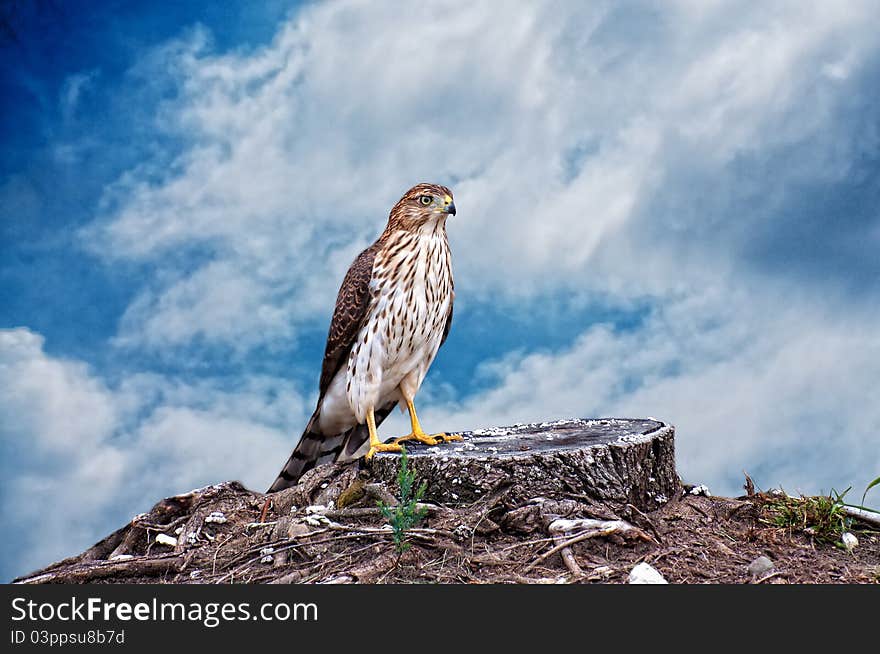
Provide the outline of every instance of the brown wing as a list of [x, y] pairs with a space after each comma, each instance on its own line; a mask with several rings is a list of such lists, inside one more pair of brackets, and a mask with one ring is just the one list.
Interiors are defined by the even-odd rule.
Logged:
[[366, 315], [371, 300], [369, 288], [375, 256], [381, 244], [377, 242], [359, 254], [349, 269], [339, 290], [326, 344], [319, 387], [320, 397], [323, 397], [333, 378], [341, 366], [345, 364], [358, 332]]
[[452, 323], [453, 315], [453, 304], [451, 300], [450, 303], [446, 322], [444, 328], [443, 335], [440, 344], [441, 347], [446, 340], [450, 331]]

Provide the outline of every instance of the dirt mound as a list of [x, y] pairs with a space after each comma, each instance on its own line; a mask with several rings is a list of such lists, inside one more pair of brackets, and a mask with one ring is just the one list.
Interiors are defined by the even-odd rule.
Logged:
[[412, 509], [425, 515], [399, 545], [380, 502], [393, 507], [400, 489], [351, 464], [320, 467], [306, 475], [296, 487], [271, 495], [251, 491], [232, 481], [166, 499], [84, 552], [17, 580], [26, 583], [569, 583], [588, 582], [625, 583], [633, 567], [642, 561], [651, 565], [670, 583], [877, 583], [880, 578], [880, 532], [862, 523], [848, 525], [860, 542], [850, 551], [806, 526], [785, 525], [779, 515], [779, 493], [755, 493], [735, 499], [694, 494], [686, 485], [658, 509], [646, 513], [630, 504], [607, 504], [574, 492], [522, 500], [510, 485], [501, 483], [478, 501], [467, 504], [420, 504]]

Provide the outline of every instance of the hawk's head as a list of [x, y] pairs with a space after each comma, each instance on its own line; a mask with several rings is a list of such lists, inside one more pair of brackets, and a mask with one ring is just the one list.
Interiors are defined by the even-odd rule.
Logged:
[[425, 225], [443, 223], [448, 216], [457, 214], [451, 191], [447, 187], [436, 184], [422, 183], [414, 186], [405, 193], [392, 209], [389, 218], [389, 226], [406, 229], [417, 229]]

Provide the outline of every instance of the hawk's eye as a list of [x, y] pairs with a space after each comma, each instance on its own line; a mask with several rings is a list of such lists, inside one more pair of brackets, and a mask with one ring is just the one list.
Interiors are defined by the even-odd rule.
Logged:
[[426, 195], [422, 195], [418, 198], [420, 203], [424, 206], [428, 206], [428, 205], [432, 204], [433, 200], [432, 196]]

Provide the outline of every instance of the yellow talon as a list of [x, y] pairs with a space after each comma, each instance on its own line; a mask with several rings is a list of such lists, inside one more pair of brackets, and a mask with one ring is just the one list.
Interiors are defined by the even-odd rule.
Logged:
[[440, 441], [439, 437], [443, 435], [441, 434], [434, 436], [423, 433], [413, 433], [394, 439], [393, 443], [398, 444], [405, 441], [415, 440], [422, 443], [432, 446], [437, 445]]
[[406, 401], [410, 417], [412, 430], [410, 434], [398, 438], [393, 441], [394, 445], [402, 442], [414, 440], [425, 444], [431, 446], [437, 445], [441, 442], [446, 442], [463, 439], [460, 435], [443, 433], [439, 433], [431, 435], [424, 432], [420, 425], [412, 399]]
[[411, 420], [412, 432], [405, 436], [395, 439], [390, 443], [384, 443], [379, 440], [375, 423], [374, 411], [369, 410], [366, 417], [369, 434], [369, 448], [364, 458], [368, 461], [378, 452], [399, 452], [403, 450], [400, 443], [413, 440], [432, 446], [440, 444], [438, 443], [462, 440], [462, 436], [457, 434], [439, 433], [431, 435], [424, 432], [419, 423], [413, 402], [408, 399], [407, 404]]
[[369, 461], [376, 452], [398, 452], [402, 451], [402, 447], [395, 443], [384, 443], [380, 442], [376, 443], [371, 442], [370, 447], [364, 458]]
[[442, 442], [446, 442], [462, 440], [461, 436], [456, 434], [440, 433], [429, 435], [423, 432], [418, 434], [414, 433], [411, 433], [405, 436], [394, 439], [393, 443], [397, 444], [406, 441], [414, 440], [432, 446], [437, 445]]
[[369, 461], [376, 452], [400, 452], [403, 448], [395, 443], [382, 443], [378, 438], [373, 410], [372, 409], [367, 412], [367, 422], [370, 439], [369, 445], [369, 449], [365, 456], [365, 460]]

